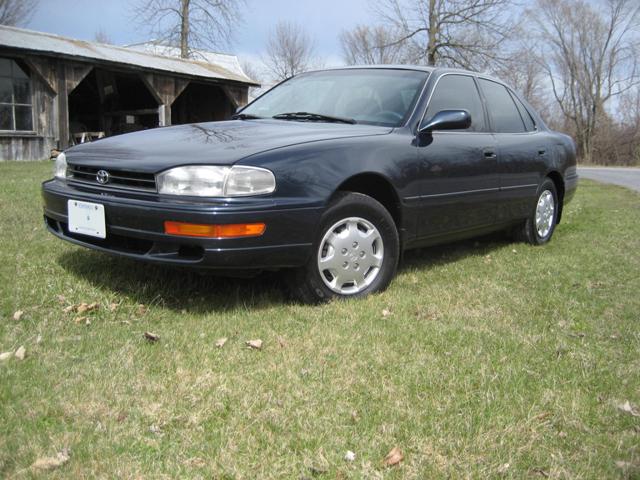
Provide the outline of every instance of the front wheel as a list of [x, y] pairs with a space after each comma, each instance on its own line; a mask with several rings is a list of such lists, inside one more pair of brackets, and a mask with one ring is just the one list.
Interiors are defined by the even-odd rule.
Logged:
[[518, 238], [532, 245], [541, 245], [548, 242], [551, 238], [555, 229], [557, 222], [559, 206], [557, 192], [554, 182], [547, 177], [540, 186], [537, 193], [536, 203], [531, 214], [520, 227], [517, 228], [516, 233]]
[[319, 232], [314, 243], [313, 254], [305, 266], [295, 271], [291, 277], [291, 288], [296, 297], [306, 303], [316, 303], [336, 298], [360, 297], [383, 290], [387, 287], [395, 274], [399, 256], [399, 242], [398, 233], [393, 219], [385, 207], [371, 197], [359, 193], [339, 192], [321, 218]]

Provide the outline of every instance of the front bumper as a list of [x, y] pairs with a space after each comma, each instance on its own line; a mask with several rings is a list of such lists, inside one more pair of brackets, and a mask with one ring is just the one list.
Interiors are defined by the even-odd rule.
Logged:
[[[294, 205], [267, 199], [251, 199], [232, 204], [220, 202], [213, 203], [166, 199], [156, 195], [132, 196], [121, 196], [89, 189], [81, 189], [68, 185], [65, 181], [53, 179], [42, 184], [45, 225], [51, 233], [64, 240], [99, 251], [145, 261], [202, 268], [228, 269], [275, 269], [301, 266], [307, 261], [311, 253], [313, 240], [323, 208], [319, 206]], [[225, 224], [262, 222], [266, 224], [266, 231], [262, 236], [230, 239], [191, 238], [164, 234], [164, 224], [166, 220], [205, 224]], [[107, 233], [105, 240], [68, 232], [67, 202], [71, 199], [104, 204]]]

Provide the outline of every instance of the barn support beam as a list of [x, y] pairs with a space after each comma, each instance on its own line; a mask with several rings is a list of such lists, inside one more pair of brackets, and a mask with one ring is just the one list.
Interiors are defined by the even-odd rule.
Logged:
[[159, 126], [166, 126], [171, 125], [171, 106], [176, 99], [184, 90], [188, 85], [190, 81], [182, 79], [169, 77], [156, 74], [141, 74], [141, 78], [150, 92], [158, 103], [158, 120]]
[[240, 88], [228, 85], [221, 85], [222, 89], [233, 105], [236, 109], [243, 106], [247, 105], [248, 101], [248, 89], [244, 88]]
[[56, 81], [56, 71], [52, 60], [33, 57], [25, 57], [23, 60], [34, 74], [40, 79], [53, 95], [57, 94]]
[[58, 120], [58, 139], [59, 149], [62, 150], [66, 149], [69, 145], [69, 138], [70, 134], [69, 129], [68, 94], [67, 92], [66, 71], [64, 65], [60, 65], [57, 72], [57, 110]]

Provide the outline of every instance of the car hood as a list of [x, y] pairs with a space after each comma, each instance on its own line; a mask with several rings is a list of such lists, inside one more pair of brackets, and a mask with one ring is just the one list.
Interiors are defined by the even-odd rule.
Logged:
[[343, 138], [386, 134], [392, 131], [390, 127], [261, 119], [203, 123], [159, 128], [111, 137], [75, 146], [65, 152], [69, 163], [84, 166], [120, 168], [135, 171], [155, 173], [174, 166], [198, 164], [229, 165], [257, 153], [297, 144]]

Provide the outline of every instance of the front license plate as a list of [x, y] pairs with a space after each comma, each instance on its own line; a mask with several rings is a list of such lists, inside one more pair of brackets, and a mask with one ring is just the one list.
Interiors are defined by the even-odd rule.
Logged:
[[68, 228], [71, 233], [75, 233], [85, 235], [106, 239], [106, 231], [104, 205], [74, 200], [68, 200]]

